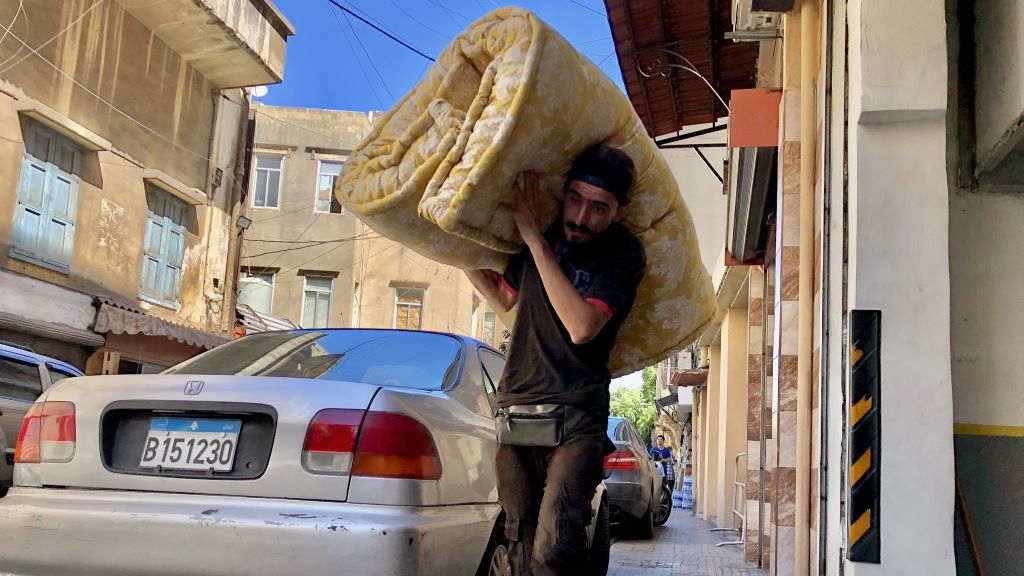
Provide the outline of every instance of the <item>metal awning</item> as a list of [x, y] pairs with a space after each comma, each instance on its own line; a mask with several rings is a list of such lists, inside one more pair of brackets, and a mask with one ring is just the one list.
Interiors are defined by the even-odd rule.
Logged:
[[94, 332], [133, 335], [139, 334], [163, 337], [203, 349], [210, 349], [227, 342], [228, 339], [159, 318], [119, 301], [105, 297], [97, 297], [98, 310], [94, 328]]
[[694, 369], [692, 370], [685, 370], [676, 372], [671, 379], [671, 385], [678, 387], [689, 387], [698, 386], [704, 384], [707, 379], [708, 369]]
[[[725, 33], [731, 29], [732, 2], [728, 0], [604, 0], [626, 89], [632, 103], [652, 138], [671, 134], [677, 140], [689, 136], [681, 132], [685, 127], [715, 123], [729, 113], [719, 98], [728, 103], [731, 90], [753, 88], [756, 82], [758, 44], [725, 40]], [[715, 89], [714, 93], [701, 76]]]
[[275, 317], [258, 311], [246, 304], [238, 304], [236, 308], [238, 316], [247, 333], [254, 333], [270, 331], [291, 330], [300, 328], [301, 327], [288, 320]]

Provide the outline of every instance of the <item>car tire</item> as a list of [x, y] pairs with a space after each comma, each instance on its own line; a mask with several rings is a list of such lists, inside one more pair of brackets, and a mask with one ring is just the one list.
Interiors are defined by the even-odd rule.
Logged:
[[514, 567], [510, 550], [510, 544], [505, 536], [503, 519], [496, 524], [476, 576], [520, 576]]
[[652, 539], [654, 534], [653, 509], [655, 505], [654, 503], [650, 503], [647, 510], [642, 517], [635, 521], [633, 527], [633, 536], [638, 539], [644, 539], [642, 540]]
[[609, 507], [606, 499], [602, 499], [598, 509], [593, 538], [588, 553], [585, 573], [589, 576], [606, 576], [609, 568], [611, 539], [609, 515]]
[[663, 485], [658, 502], [655, 506], [657, 511], [654, 515], [653, 520], [654, 526], [663, 526], [668, 520], [671, 514], [673, 505], [672, 498], [672, 494], [668, 485]]

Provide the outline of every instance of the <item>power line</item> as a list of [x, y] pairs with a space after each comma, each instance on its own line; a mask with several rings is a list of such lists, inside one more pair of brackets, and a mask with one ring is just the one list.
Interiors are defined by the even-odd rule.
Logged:
[[395, 98], [369, 53], [352, 25], [347, 13], [346, 12], [343, 16], [355, 40], [362, 50], [368, 62], [378, 77], [382, 86], [393, 102]]
[[420, 26], [445, 40], [449, 40], [449, 35], [441, 32], [426, 24], [403, 8], [396, 0], [388, 0], [392, 5], [408, 18]]
[[[94, 9], [104, 2], [104, 0], [98, 0], [84, 11], [64, 28], [40, 45], [36, 50], [41, 50], [58, 38], [62, 36]], [[19, 59], [8, 66], [9, 62], [19, 55], [16, 53], [0, 64], [3, 68], [0, 72], [0, 74], [4, 74], [12, 68], [16, 66], [33, 54], [26, 54]], [[27, 19], [27, 10], [26, 12], [26, 21]], [[13, 27], [13, 20], [11, 25]], [[7, 33], [5, 31], [5, 38]]]
[[607, 15], [606, 14], [583, 3], [577, 0], [568, 0], [578, 6], [603, 17]]
[[[8, 29], [12, 29], [14, 25], [24, 9], [24, 0], [19, 0], [18, 6], [13, 17], [8, 25]], [[0, 44], [1, 46], [8, 35], [8, 33], [4, 32], [3, 36], [0, 36]]]
[[181, 149], [207, 162], [213, 162], [210, 158], [200, 153], [194, 151], [180, 144], [161, 134], [122, 110], [108, 100], [97, 93], [41, 54], [10, 28], [3, 27], [0, 23], [0, 27], [5, 29], [16, 40], [56, 71], [86, 92], [105, 104], [111, 109], [149, 133], [177, 148]]
[[[442, 9], [451, 16], [457, 16], [468, 22], [472, 22], [473, 19], [461, 13], [450, 8], [442, 3], [438, 0], [426, 0], [430, 3]], [[455, 21], [453, 17], [453, 22]]]
[[358, 56], [356, 49], [351, 40], [345, 32], [340, 19], [336, 10], [328, 7], [328, 9], [334, 18], [342, 37], [344, 38], [349, 47], [354, 59], [357, 63], [366, 83], [371, 89], [381, 108], [387, 107], [384, 100], [380, 95], [375, 84], [371, 80], [367, 71], [362, 61]]
[[[347, 242], [362, 240], [372, 240], [380, 236], [370, 236], [368, 232], [348, 238], [314, 241], [307, 245], [291, 247], [254, 254], [245, 255], [241, 258], [254, 258], [274, 254], [278, 254], [330, 244], [339, 244]], [[262, 267], [272, 267], [280, 257], [272, 263], [267, 265], [262, 265]]]
[[315, 134], [322, 136], [331, 140], [336, 140], [338, 136], [329, 134], [310, 128], [307, 126], [286, 120], [263, 111], [260, 106], [253, 106], [253, 110], [258, 114], [283, 124], [295, 127], [306, 131]]
[[336, 0], [327, 0], [332, 4], [346, 13], [355, 17], [367, 25], [371, 27], [408, 49], [432, 62], [436, 62], [436, 59], [428, 55], [389, 32], [341, 4]]

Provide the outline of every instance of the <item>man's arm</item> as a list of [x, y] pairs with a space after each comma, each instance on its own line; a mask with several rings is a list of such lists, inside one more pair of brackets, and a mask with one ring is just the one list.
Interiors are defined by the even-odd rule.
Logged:
[[610, 318], [601, 309], [587, 301], [580, 295], [561, 269], [552, 251], [538, 228], [537, 222], [532, 210], [540, 193], [537, 175], [532, 173], [525, 173], [522, 177], [522, 186], [513, 214], [520, 233], [532, 255], [546, 293], [558, 317], [568, 332], [573, 343], [579, 345], [590, 341], [597, 336]]
[[501, 277], [496, 271], [479, 269], [463, 270], [472, 284], [494, 308], [502, 312], [508, 312], [517, 303], [517, 296], [508, 290], [501, 281]]

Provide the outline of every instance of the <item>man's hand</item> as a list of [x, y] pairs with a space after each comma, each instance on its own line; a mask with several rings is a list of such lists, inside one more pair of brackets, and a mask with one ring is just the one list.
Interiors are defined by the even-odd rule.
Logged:
[[532, 250], [538, 242], [543, 242], [543, 236], [540, 232], [536, 214], [541, 206], [542, 194], [539, 184], [539, 177], [537, 173], [528, 171], [520, 174], [516, 182], [517, 194], [515, 205], [511, 207], [513, 217], [520, 235], [523, 240]]

